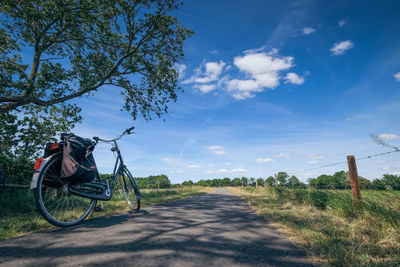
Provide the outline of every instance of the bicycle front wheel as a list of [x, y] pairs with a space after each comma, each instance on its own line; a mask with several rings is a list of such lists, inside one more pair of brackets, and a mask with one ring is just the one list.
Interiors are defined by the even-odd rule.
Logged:
[[131, 208], [135, 211], [139, 211], [140, 209], [140, 201], [141, 195], [138, 187], [133, 177], [127, 168], [123, 168], [119, 173], [118, 176], [118, 180], [121, 186], [122, 191], [126, 200]]
[[90, 213], [94, 207], [95, 203], [95, 200], [85, 198], [75, 195], [69, 194], [68, 183], [62, 182], [60, 175], [62, 158], [62, 154], [60, 153], [55, 155], [48, 161], [39, 175], [38, 182], [35, 192], [35, 199], [37, 207], [42, 217], [52, 224], [59, 227], [68, 227], [75, 226], [86, 218]]

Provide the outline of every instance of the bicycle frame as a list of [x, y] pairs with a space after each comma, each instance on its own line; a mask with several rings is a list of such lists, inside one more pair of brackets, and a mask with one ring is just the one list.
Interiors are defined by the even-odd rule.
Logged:
[[113, 173], [111, 179], [111, 183], [109, 186], [111, 187], [111, 191], [112, 191], [116, 182], [117, 176], [118, 174], [122, 174], [123, 170], [126, 166], [124, 165], [122, 156], [118, 147], [116, 140], [113, 140], [113, 146], [110, 151], [117, 152], [117, 155], [116, 160], [114, 166]]

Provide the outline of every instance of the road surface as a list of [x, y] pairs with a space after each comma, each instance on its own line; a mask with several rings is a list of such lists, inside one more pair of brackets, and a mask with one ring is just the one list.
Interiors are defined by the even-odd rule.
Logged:
[[172, 202], [147, 208], [145, 213], [131, 213], [127, 212], [88, 220], [84, 223], [71, 229], [51, 229], [38, 232], [0, 242], [0, 265], [9, 266], [27, 265], [36, 266], [56, 265], [75, 266], [87, 265], [166, 266], [312, 266], [305, 258], [305, 253], [296, 247], [283, 237], [260, 216], [253, 213], [250, 207], [240, 198], [231, 194], [226, 189], [218, 189], [210, 194]]

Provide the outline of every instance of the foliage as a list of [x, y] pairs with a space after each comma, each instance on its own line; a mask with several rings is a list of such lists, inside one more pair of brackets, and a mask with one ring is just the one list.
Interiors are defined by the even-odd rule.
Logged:
[[[173, 0], [145, 0], [141, 1], [123, 0], [110, 1], [104, 0], [71, 0], [54, 2], [49, 0], [21, 1], [12, 0], [0, 3], [1, 20], [0, 37], [2, 44], [0, 51], [0, 63], [1, 67], [0, 78], [0, 111], [4, 113], [29, 104], [46, 107], [65, 102], [74, 98], [93, 93], [104, 85], [118, 86], [125, 99], [124, 109], [130, 112], [135, 119], [138, 111], [149, 120], [151, 111], [160, 116], [167, 111], [167, 101], [176, 100], [177, 72], [173, 66], [183, 55], [183, 42], [193, 32], [181, 26], [172, 14], [181, 4]], [[32, 49], [33, 53], [30, 65], [24, 63], [20, 53], [28, 47]]]
[[[21, 170], [24, 180], [29, 179], [25, 174], [31, 170], [32, 160], [39, 155], [46, 142], [55, 141], [54, 137], [73, 128], [82, 119], [79, 114], [81, 110], [76, 104], [69, 102], [75, 98], [93, 94], [104, 86], [114, 86], [120, 89], [125, 101], [122, 108], [130, 113], [135, 120], [139, 113], [146, 119], [151, 119], [152, 113], [159, 117], [167, 111], [167, 103], [177, 100], [177, 81], [178, 73], [173, 67], [183, 56], [183, 44], [186, 38], [192, 35], [192, 31], [180, 25], [173, 13], [181, 4], [175, 0], [118, 0], [114, 1], [100, 0], [71, 0], [59, 1], [43, 0], [25, 1], [10, 0], [0, 2], [0, 164], [4, 169], [5, 177], [9, 179]], [[20, 166], [28, 160], [26, 168], [12, 170], [12, 166]]]
[[285, 172], [278, 172], [278, 174], [277, 179], [280, 186], [285, 186], [287, 182], [287, 180], [289, 177], [289, 175]]
[[[134, 178], [140, 190], [141, 189], [152, 189], [169, 188], [173, 187], [167, 175], [162, 174], [160, 175], [154, 175], [146, 177], [136, 177]], [[111, 177], [111, 174], [100, 174], [101, 179], [103, 180], [107, 178]], [[173, 186], [176, 187], [180, 187], [178, 186]]]
[[24, 184], [28, 183], [32, 176], [33, 170], [33, 166], [35, 157], [43, 156], [44, 145], [48, 142], [57, 140], [53, 137], [63, 132], [68, 132], [70, 128], [80, 121], [80, 116], [76, 115], [79, 109], [69, 108], [68, 105], [60, 105], [63, 107], [50, 107], [46, 109], [42, 107], [34, 107], [30, 105], [23, 108], [23, 115], [12, 115], [10, 112], [6, 113], [0, 113], [0, 166], [3, 170], [7, 183], [11, 183]]
[[[259, 186], [275, 186], [275, 181], [274, 177], [270, 176], [264, 180], [262, 177], [257, 179], [244, 177], [240, 178], [238, 177], [231, 179], [227, 177], [220, 179], [202, 179], [195, 183], [191, 180], [182, 183], [183, 186], [194, 185], [215, 187], [224, 186], [256, 186], [256, 179]], [[333, 189], [338, 189], [342, 190], [346, 189], [350, 189], [350, 181], [348, 173], [344, 171], [340, 171], [330, 175], [323, 174], [315, 178], [309, 179], [309, 185], [311, 188], [328, 190]], [[376, 179], [372, 181], [369, 180], [360, 176], [359, 177], [360, 188], [363, 190], [368, 190], [372, 189], [379, 190], [391, 189], [396, 190], [400, 190], [400, 176], [385, 174], [382, 179]], [[302, 182], [294, 175], [290, 176], [285, 172], [279, 172], [278, 175], [279, 186], [294, 189], [303, 189], [308, 188], [306, 184]]]
[[265, 183], [270, 186], [273, 186], [275, 182], [275, 181], [274, 177], [270, 176], [265, 180]]
[[400, 176], [388, 174], [384, 174], [383, 177], [382, 181], [388, 186], [395, 190], [400, 190]]
[[140, 189], [141, 188], [166, 188], [170, 188], [171, 184], [170, 180], [169, 179], [167, 175], [162, 174], [160, 175], [159, 175], [144, 177], [143, 178], [139, 177], [135, 178], [136, 181]]

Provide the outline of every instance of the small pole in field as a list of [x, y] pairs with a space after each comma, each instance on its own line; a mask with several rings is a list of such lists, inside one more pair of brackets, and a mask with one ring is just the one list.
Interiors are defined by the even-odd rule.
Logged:
[[258, 189], [258, 178], [256, 178], [256, 189]]
[[358, 206], [361, 199], [360, 188], [356, 163], [354, 155], [348, 155], [347, 158], [348, 165], [350, 178], [350, 182], [352, 190], [354, 203]]
[[277, 174], [274, 174], [275, 181], [275, 185], [276, 187], [278, 183], [277, 178]]

